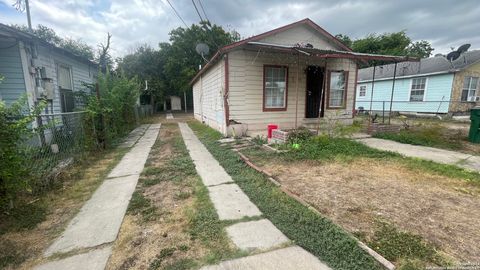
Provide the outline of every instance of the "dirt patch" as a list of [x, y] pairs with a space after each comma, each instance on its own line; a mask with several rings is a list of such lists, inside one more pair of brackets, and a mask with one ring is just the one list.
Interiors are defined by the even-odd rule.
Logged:
[[260, 166], [276, 176], [279, 181], [283, 185], [316, 207], [319, 211], [350, 232], [365, 234], [367, 238], [373, 236], [376, 220], [386, 220], [400, 229], [420, 236], [459, 262], [476, 261], [480, 256], [480, 222], [480, 188], [465, 181], [431, 174], [413, 172], [407, 168], [392, 161], [381, 161], [369, 159], [360, 159], [350, 163], [335, 162], [323, 163], [317, 161], [286, 163], [278, 160], [263, 162]]
[[188, 214], [194, 207], [195, 202], [194, 193], [195, 182], [200, 180], [195, 176], [177, 177], [183, 172], [177, 172], [171, 168], [170, 161], [178, 157], [179, 153], [174, 148], [175, 139], [181, 136], [177, 124], [163, 123], [159, 137], [149, 156], [148, 163], [140, 179], [137, 189], [148, 203], [147, 211], [155, 211], [155, 215], [147, 214], [147, 220], [143, 211], [137, 211], [137, 214], [127, 213], [123, 223], [117, 240], [114, 245], [113, 252], [106, 269], [163, 269], [170, 265], [177, 264], [188, 265], [196, 259], [204, 257], [208, 251], [197, 239], [193, 239], [189, 233], [189, 221]]
[[63, 182], [61, 187], [42, 196], [39, 202], [45, 203], [48, 206], [46, 219], [31, 230], [25, 230], [14, 232], [9, 232], [0, 236], [0, 245], [4, 244], [8, 246], [0, 246], [0, 250], [16, 249], [25, 261], [20, 265], [11, 265], [6, 267], [6, 269], [31, 269], [34, 265], [38, 264], [43, 260], [42, 255], [43, 251], [49, 246], [54, 239], [60, 235], [69, 222], [79, 210], [83, 204], [100, 184], [105, 176], [118, 161], [123, 154], [122, 150], [116, 150], [108, 153], [104, 156], [100, 157], [95, 157], [91, 160], [80, 165], [73, 167], [62, 175]]

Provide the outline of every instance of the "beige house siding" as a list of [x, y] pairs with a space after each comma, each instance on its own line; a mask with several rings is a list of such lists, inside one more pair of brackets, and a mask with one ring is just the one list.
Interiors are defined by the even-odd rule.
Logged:
[[211, 127], [218, 130], [224, 134], [226, 131], [224, 104], [224, 75], [224, 59], [215, 64], [197, 80], [193, 86], [194, 115], [196, 119], [205, 123]]
[[[347, 90], [347, 103], [345, 109], [337, 110], [326, 110], [325, 115], [327, 117], [333, 115], [340, 118], [351, 119], [354, 102], [356, 74], [356, 63], [348, 59], [315, 59], [305, 56], [299, 56], [299, 67], [297, 70], [297, 55], [277, 53], [258, 52], [242, 50], [229, 52], [229, 103], [230, 119], [248, 125], [248, 131], [266, 130], [266, 125], [270, 123], [277, 124], [282, 128], [291, 128], [295, 127], [295, 121], [299, 127], [304, 120], [305, 112], [306, 88], [306, 75], [304, 71], [309, 65], [326, 66], [327, 71], [342, 70], [349, 71]], [[283, 65], [288, 66], [288, 84], [287, 111], [263, 112], [263, 69], [264, 65]], [[296, 81], [297, 75], [298, 69], [298, 91]]]
[[[479, 77], [480, 79], [480, 62], [479, 62], [459, 72], [455, 73], [452, 90], [452, 101], [460, 101], [463, 89], [464, 79], [466, 76]], [[477, 105], [480, 105], [480, 102], [451, 102], [449, 112], [454, 113], [466, 112]], [[476, 95], [480, 97], [480, 82], [477, 86], [477, 90]]]
[[337, 45], [333, 43], [324, 36], [321, 35], [310, 27], [305, 25], [301, 25], [270, 36], [260, 40], [259, 42], [270, 43], [274, 44], [287, 45], [294, 45], [300, 42], [313, 44], [314, 48], [328, 49], [343, 50]]

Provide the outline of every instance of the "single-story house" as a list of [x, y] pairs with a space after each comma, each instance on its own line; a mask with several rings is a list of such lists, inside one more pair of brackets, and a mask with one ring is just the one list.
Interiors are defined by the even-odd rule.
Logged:
[[[454, 114], [463, 114], [467, 112], [473, 107], [480, 104], [480, 49], [462, 53], [459, 58], [451, 62], [441, 55], [423, 59], [418, 62], [405, 62], [397, 64], [393, 96], [392, 111], [396, 112]], [[389, 111], [392, 95], [393, 77], [395, 68], [394, 64], [375, 66], [375, 77], [374, 73], [374, 67], [360, 69], [358, 73], [357, 90], [355, 109], [360, 110], [380, 112], [384, 110]]]
[[75, 91], [85, 90], [84, 83], [94, 83], [98, 70], [97, 64], [83, 57], [78, 56], [64, 49], [55, 46], [40, 39], [33, 35], [0, 23], [0, 75], [4, 78], [0, 85], [0, 99], [8, 105], [13, 103], [23, 95], [27, 94], [29, 107], [36, 105], [41, 98], [48, 102], [44, 114], [71, 112], [77, 107], [83, 105], [82, 99], [77, 99], [74, 94]]
[[324, 117], [337, 118], [350, 123], [353, 117], [357, 76], [357, 62], [372, 59], [387, 61], [406, 61], [406, 57], [376, 55], [355, 53], [329, 33], [309, 19], [305, 19], [231, 44], [220, 48], [206, 65], [198, 72], [191, 82], [193, 90], [194, 114], [195, 118], [227, 135], [231, 125], [242, 124], [250, 135], [259, 131], [266, 133], [267, 124], [277, 124], [282, 130], [316, 123]]

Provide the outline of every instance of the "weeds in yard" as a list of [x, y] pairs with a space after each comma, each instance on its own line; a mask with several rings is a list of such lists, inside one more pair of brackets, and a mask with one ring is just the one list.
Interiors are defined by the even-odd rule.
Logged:
[[[385, 222], [378, 222], [376, 230], [371, 240], [367, 240], [367, 244], [381, 254], [387, 259], [391, 261], [398, 262], [407, 269], [421, 265], [423, 269], [425, 267], [427, 262], [434, 263], [438, 265], [444, 265], [445, 263], [444, 259], [438, 255], [434, 247], [430, 244], [424, 241], [420, 236], [412, 234], [408, 232], [403, 232], [398, 230], [392, 225]], [[416, 270], [420, 268], [412, 268]]]
[[403, 130], [397, 133], [376, 133], [373, 137], [391, 140], [399, 142], [408, 144], [435, 147], [454, 150], [458, 150], [462, 148], [462, 144], [460, 143], [461, 137], [457, 135], [455, 138], [444, 136], [443, 131], [445, 128], [440, 125], [434, 125], [432, 126], [416, 128], [411, 128], [407, 130]]
[[128, 207], [127, 211], [131, 214], [136, 215], [140, 214], [142, 217], [144, 221], [151, 221], [157, 218], [159, 214], [157, 209], [153, 204], [152, 206], [151, 200], [145, 197], [141, 192], [137, 190], [133, 194]]
[[358, 246], [356, 241], [340, 228], [327, 219], [310, 210], [284, 193], [266, 179], [264, 175], [246, 166], [236, 153], [221, 147], [217, 141], [222, 136], [218, 132], [198, 122], [189, 122], [190, 126], [211, 153], [220, 163], [242, 189], [259, 208], [266, 217], [293, 241], [318, 257], [334, 269], [382, 269], [378, 263]]

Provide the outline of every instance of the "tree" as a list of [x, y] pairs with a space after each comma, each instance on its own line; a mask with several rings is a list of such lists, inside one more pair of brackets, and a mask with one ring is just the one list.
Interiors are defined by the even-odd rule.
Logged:
[[80, 39], [76, 40], [69, 38], [63, 38], [57, 35], [54, 30], [46, 26], [40, 24], [35, 28], [30, 31], [27, 26], [23, 25], [10, 25], [13, 27], [21, 31], [29, 33], [44, 41], [60, 48], [62, 48], [76, 55], [92, 60], [94, 59], [94, 51], [92, 47], [85, 43]]
[[209, 54], [205, 56], [207, 59], [212, 57], [215, 52], [221, 47], [238, 40], [240, 37], [238, 33], [234, 31], [230, 32], [225, 31], [221, 26], [213, 25], [207, 21], [203, 21], [186, 28], [180, 27], [173, 30], [169, 33], [170, 37], [170, 42], [160, 43], [157, 50], [153, 49], [148, 46], [140, 46], [133, 54], [127, 55], [118, 61], [118, 68], [124, 71], [127, 76], [136, 76], [143, 81], [148, 80], [148, 93], [143, 93], [151, 96], [153, 105], [157, 102], [163, 102], [165, 96], [172, 95], [182, 96], [185, 91], [188, 95], [187, 100], [191, 101], [190, 87], [189, 83], [198, 71], [199, 65], [204, 65], [205, 61], [195, 50], [197, 43], [205, 43], [210, 47]]
[[352, 45], [352, 41], [350, 37], [346, 35], [342, 34], [338, 34], [334, 36], [339, 40], [345, 45], [348, 47], [351, 47]]
[[348, 42], [353, 51], [363, 53], [394, 55], [401, 55], [418, 57], [422, 58], [429, 57], [433, 49], [428, 41], [423, 40], [415, 42], [412, 42], [411, 38], [407, 36], [405, 31], [398, 32], [381, 34], [379, 35], [374, 33], [366, 36], [366, 37], [357, 39], [352, 41], [347, 35], [339, 34], [335, 36], [338, 38], [348, 46]]
[[98, 62], [100, 70], [104, 73], [108, 70], [113, 67], [113, 61], [109, 53], [110, 45], [110, 43], [112, 35], [109, 33], [107, 33], [107, 40], [106, 44], [100, 43], [99, 46], [98, 55], [97, 53], [96, 61]]

